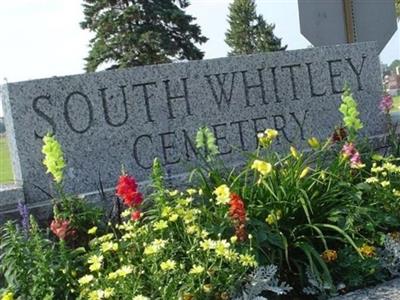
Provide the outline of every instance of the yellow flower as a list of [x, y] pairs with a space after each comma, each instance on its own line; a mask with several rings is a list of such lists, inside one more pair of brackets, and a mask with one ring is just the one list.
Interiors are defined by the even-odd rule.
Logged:
[[230, 242], [233, 244], [237, 242], [237, 238], [238, 239], [236, 235], [234, 237], [233, 235], [230, 239]]
[[167, 271], [174, 270], [176, 267], [176, 262], [174, 260], [170, 260], [170, 259], [166, 261], [165, 261], [160, 264], [160, 266], [163, 271]]
[[390, 185], [390, 181], [384, 181], [380, 182], [380, 183], [382, 187], [386, 187]]
[[130, 266], [124, 265], [126, 266], [122, 266], [120, 269], [119, 268], [116, 272], [119, 277], [125, 277], [129, 274], [133, 272], [133, 270], [132, 266]]
[[395, 189], [393, 189], [393, 192], [394, 196], [399, 197], [400, 197], [400, 191]]
[[197, 225], [192, 225], [188, 227], [187, 226], [186, 233], [190, 235], [193, 234], [197, 233], [201, 230], [200, 229]]
[[239, 256], [239, 260], [242, 265], [242, 266], [251, 267], [256, 267], [257, 265], [257, 260], [256, 262], [255, 257], [247, 254], [243, 255], [241, 255]]
[[326, 249], [321, 255], [322, 259], [327, 263], [335, 261], [337, 258], [337, 252], [334, 250]]
[[230, 244], [225, 240], [220, 240], [215, 243], [215, 252], [217, 256], [225, 256], [227, 253], [228, 248], [229, 250]]
[[168, 228], [168, 224], [167, 221], [163, 220], [161, 220], [159, 221], [154, 223], [153, 226], [154, 230], [159, 231], [157, 230], [162, 230]]
[[47, 135], [43, 137], [43, 143], [42, 152], [45, 157], [43, 163], [47, 169], [47, 173], [50, 173], [54, 178], [57, 183], [61, 182], [63, 178], [63, 170], [65, 166], [65, 160], [64, 162], [63, 152], [60, 143], [53, 137], [48, 133]]
[[260, 145], [266, 148], [270, 146], [271, 145], [273, 140], [278, 136], [278, 132], [276, 130], [272, 129], [266, 129], [263, 133], [259, 133], [257, 136], [259, 140]]
[[193, 195], [197, 193], [197, 190], [192, 188], [187, 189], [186, 191], [189, 195]]
[[99, 300], [103, 299], [104, 295], [104, 292], [101, 290], [94, 290], [96, 291], [91, 291], [88, 295], [88, 300]]
[[118, 249], [118, 244], [110, 241], [106, 242], [105, 242], [101, 244], [101, 251], [104, 253], [110, 251], [117, 251]]
[[107, 288], [104, 291], [104, 298], [107, 299], [114, 295], [114, 288], [109, 288], [111, 287]]
[[117, 278], [118, 278], [118, 273], [116, 272], [110, 272], [107, 276], [108, 279], [113, 280]]
[[304, 168], [299, 177], [301, 179], [307, 176], [308, 172], [309, 174], [310, 169], [311, 168], [307, 167], [305, 168]]
[[372, 257], [376, 255], [376, 248], [374, 246], [370, 246], [367, 244], [363, 244], [361, 248], [359, 248], [360, 253], [363, 255], [368, 257]]
[[99, 241], [102, 242], [108, 241], [112, 239], [113, 238], [113, 234], [111, 233], [104, 235], [98, 238]]
[[178, 195], [179, 191], [177, 190], [173, 190], [175, 191], [169, 191], [169, 195], [173, 197], [174, 196]]
[[171, 222], [173, 222], [177, 221], [178, 217], [179, 217], [178, 214], [172, 214], [169, 218], [168, 220]]
[[208, 239], [200, 242], [200, 247], [205, 251], [213, 249], [215, 249], [216, 245], [215, 241], [211, 240], [212, 239]]
[[190, 271], [189, 270], [189, 274], [193, 274], [195, 275], [203, 273], [205, 269], [204, 267], [197, 265], [193, 265]]
[[276, 211], [273, 211], [267, 216], [266, 221], [269, 225], [271, 225], [275, 224], [281, 219], [282, 215], [282, 211], [280, 210]]
[[132, 298], [134, 299], [131, 300], [149, 300], [151, 299], [142, 295], [138, 295]]
[[315, 137], [310, 137], [312, 138], [308, 139], [308, 143], [309, 145], [312, 149], [316, 149], [320, 148], [320, 144], [319, 140]]
[[229, 203], [230, 199], [230, 192], [229, 187], [225, 184], [223, 184], [216, 188], [213, 193], [214, 194], [216, 195], [217, 204], [220, 205], [226, 204]]
[[152, 255], [158, 252], [162, 249], [166, 247], [165, 246], [167, 242], [167, 240], [155, 239], [150, 245], [145, 247], [144, 252], [145, 255]]
[[103, 256], [92, 255], [88, 260], [88, 262], [90, 265], [89, 267], [90, 271], [95, 272], [93, 271], [98, 271], [102, 268], [101, 267], [103, 260]]
[[92, 235], [96, 234], [98, 228], [95, 226], [93, 227], [88, 230], [88, 234]]
[[291, 155], [296, 159], [299, 159], [300, 157], [298, 152], [296, 148], [292, 146], [290, 148]]
[[370, 177], [366, 179], [366, 183], [372, 184], [374, 183], [378, 183], [379, 181], [380, 180], [376, 177]]
[[272, 171], [272, 166], [271, 164], [264, 161], [259, 160], [255, 160], [252, 165], [251, 168], [256, 170], [264, 176], [268, 174]]
[[94, 278], [94, 276], [90, 274], [88, 275], [86, 275], [80, 278], [78, 281], [80, 285], [85, 285], [91, 282]]
[[207, 294], [211, 292], [213, 287], [211, 284], [204, 284], [202, 288], [205, 293]]
[[1, 300], [14, 300], [14, 296], [12, 292], [8, 291], [9, 292], [5, 292], [2, 296]]
[[166, 206], [164, 207], [163, 208], [161, 214], [162, 217], [164, 218], [169, 216], [172, 212], [172, 208], [170, 206]]

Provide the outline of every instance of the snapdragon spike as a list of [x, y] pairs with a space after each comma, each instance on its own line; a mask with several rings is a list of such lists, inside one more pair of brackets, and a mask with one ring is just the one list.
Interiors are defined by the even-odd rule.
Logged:
[[74, 230], [70, 225], [70, 221], [68, 220], [57, 219], [53, 220], [50, 226], [50, 228], [54, 235], [55, 235], [61, 240], [65, 240], [70, 237], [72, 237], [76, 235], [76, 230]]
[[381, 100], [379, 104], [379, 109], [384, 113], [389, 113], [393, 107], [393, 100], [392, 96], [388, 95], [385, 95]]
[[234, 193], [231, 193], [230, 197], [230, 201], [229, 203], [230, 207], [229, 211], [229, 215], [235, 224], [235, 233], [239, 241], [243, 241], [247, 239], [247, 233], [245, 228], [246, 218], [246, 213], [244, 203], [240, 196]]
[[127, 175], [123, 175], [119, 177], [118, 183], [116, 189], [116, 195], [122, 199], [125, 205], [129, 207], [136, 207], [140, 205], [143, 201], [143, 195], [138, 190], [138, 186], [135, 179], [132, 177]]

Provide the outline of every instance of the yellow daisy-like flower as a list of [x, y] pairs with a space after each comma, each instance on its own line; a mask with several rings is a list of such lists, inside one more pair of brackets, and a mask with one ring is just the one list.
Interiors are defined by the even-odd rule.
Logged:
[[200, 232], [200, 228], [196, 225], [190, 225], [190, 226], [186, 228], [186, 233], [190, 235], [193, 234]]
[[110, 272], [107, 276], [108, 279], [113, 280], [117, 279], [118, 277], [118, 273], [116, 272]]
[[178, 214], [172, 214], [169, 218], [168, 220], [171, 222], [173, 222], [177, 221], [177, 220], [179, 216]]
[[197, 265], [193, 265], [190, 271], [189, 270], [189, 274], [193, 274], [195, 275], [203, 273], [205, 269], [204, 267]]
[[99, 300], [103, 299], [104, 295], [104, 291], [100, 289], [99, 290], [91, 291], [88, 295], [88, 300]]
[[272, 166], [271, 164], [264, 161], [259, 160], [255, 160], [252, 165], [251, 168], [257, 170], [260, 174], [264, 176], [268, 174], [272, 171]]
[[88, 275], [86, 275], [82, 277], [78, 280], [78, 283], [81, 285], [85, 285], [89, 283], [93, 280], [94, 280], [94, 276], [90, 274]]
[[213, 249], [215, 249], [216, 245], [216, 242], [210, 239], [205, 240], [200, 242], [200, 247], [205, 251]]
[[230, 191], [229, 187], [225, 184], [223, 184], [216, 188], [213, 193], [214, 194], [216, 195], [216, 201], [217, 205], [224, 205], [229, 203], [230, 199]]
[[386, 187], [390, 185], [390, 181], [384, 181], [380, 182], [380, 183], [382, 187]]
[[98, 228], [95, 226], [93, 227], [88, 230], [88, 234], [92, 235], [96, 234]]
[[174, 196], [178, 195], [179, 191], [177, 190], [173, 190], [175, 191], [169, 191], [169, 195], [173, 197]]
[[366, 183], [372, 184], [374, 183], [378, 183], [379, 181], [380, 180], [376, 177], [370, 177], [366, 179]]
[[109, 299], [110, 297], [114, 295], [114, 288], [109, 288], [111, 287], [107, 288], [104, 291], [104, 297], [105, 299]]
[[99, 256], [95, 255], [91, 255], [93, 256], [89, 257], [88, 262], [90, 264], [89, 268], [91, 272], [99, 271], [101, 268], [103, 260], [103, 256], [101, 255]]
[[257, 266], [257, 262], [254, 256], [246, 254], [244, 255], [240, 255], [239, 258], [240, 263], [244, 266], [249, 267], [255, 267]]
[[225, 256], [227, 254], [227, 250], [230, 248], [230, 244], [225, 240], [220, 240], [215, 243], [215, 252], [217, 255], [218, 256]]
[[118, 249], [118, 244], [110, 241], [106, 242], [105, 242], [101, 244], [101, 251], [104, 253], [111, 251], [117, 251]]
[[362, 247], [359, 248], [360, 253], [365, 256], [370, 257], [372, 257], [376, 255], [376, 248], [367, 244], [363, 244]]
[[395, 189], [392, 190], [394, 191], [392, 191], [394, 195], [394, 196], [399, 197], [400, 197], [400, 191]]
[[176, 262], [174, 260], [170, 260], [170, 259], [166, 261], [165, 261], [160, 264], [160, 266], [163, 271], [167, 271], [174, 270], [176, 267]]
[[197, 190], [192, 188], [187, 189], [186, 191], [189, 195], [193, 195], [197, 193]]
[[119, 268], [116, 272], [119, 277], [125, 277], [131, 273], [133, 272], [133, 270], [132, 266], [124, 265], [126, 266], [122, 266], [120, 269]]
[[321, 255], [322, 259], [327, 263], [335, 261], [337, 258], [337, 252], [335, 250], [327, 249]]
[[160, 221], [154, 223], [153, 226], [154, 230], [159, 231], [163, 230], [167, 228], [168, 228], [168, 222], [164, 220], [160, 220]]

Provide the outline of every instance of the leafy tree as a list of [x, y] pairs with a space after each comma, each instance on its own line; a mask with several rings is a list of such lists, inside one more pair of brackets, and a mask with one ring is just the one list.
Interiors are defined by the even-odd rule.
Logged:
[[192, 22], [196, 19], [185, 13], [184, 9], [189, 6], [189, 0], [84, 0], [84, 20], [81, 24], [82, 29], [87, 29], [95, 33], [89, 44], [90, 48], [85, 67], [86, 71], [95, 71], [102, 63], [111, 64], [110, 69], [121, 68], [150, 64], [165, 63], [175, 60], [203, 59], [204, 53], [194, 44], [207, 42], [207, 37], [202, 36], [200, 27]]
[[271, 24], [267, 24], [262, 15], [257, 15], [255, 0], [234, 0], [232, 4], [230, 4], [229, 9], [230, 12], [228, 18], [229, 28], [227, 32], [225, 41], [231, 49], [229, 55], [253, 54], [251, 53], [285, 50], [287, 46], [281, 46], [281, 40], [275, 36], [273, 32], [275, 25]]

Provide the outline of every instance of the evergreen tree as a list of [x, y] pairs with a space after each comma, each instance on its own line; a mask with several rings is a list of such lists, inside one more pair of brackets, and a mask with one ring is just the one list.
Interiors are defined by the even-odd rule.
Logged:
[[184, 9], [189, 6], [189, 0], [84, 0], [84, 21], [80, 23], [82, 28], [92, 31], [95, 35], [90, 42], [90, 49], [85, 66], [86, 72], [94, 71], [103, 63], [111, 65], [110, 69], [150, 64], [165, 63], [175, 60], [183, 60], [202, 59], [205, 54], [194, 45], [197, 43], [201, 44], [207, 41], [206, 37], [202, 36], [200, 27], [192, 22], [196, 19], [185, 13]]
[[250, 54], [254, 53], [285, 50], [287, 46], [281, 46], [281, 40], [275, 36], [273, 32], [275, 25], [271, 24], [267, 24], [262, 15], [257, 15], [255, 0], [234, 0], [232, 4], [230, 4], [229, 9], [230, 12], [228, 17], [229, 27], [227, 32], [225, 41], [231, 49], [228, 55], [235, 55]]

